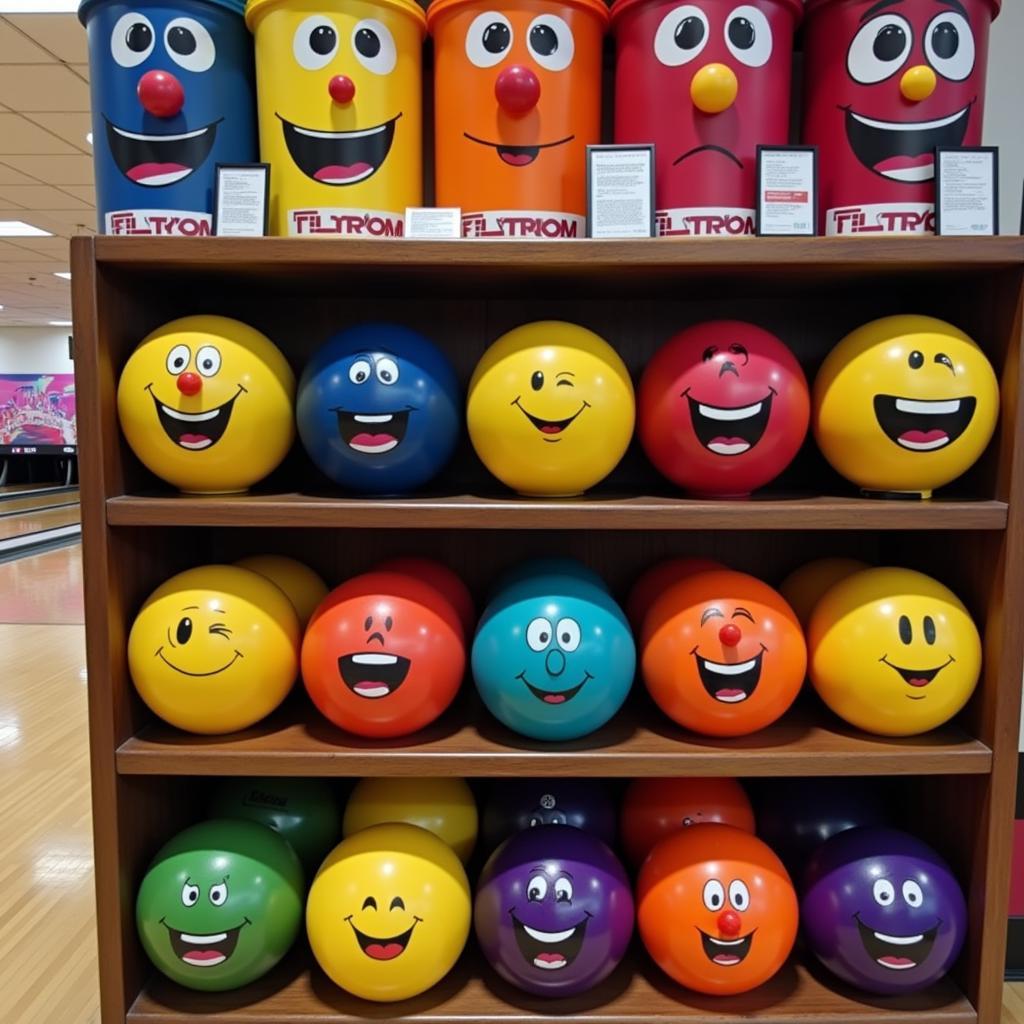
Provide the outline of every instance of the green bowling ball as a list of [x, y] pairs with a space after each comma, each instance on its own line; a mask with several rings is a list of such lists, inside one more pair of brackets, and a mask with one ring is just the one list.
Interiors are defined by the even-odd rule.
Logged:
[[143, 947], [155, 966], [169, 978], [189, 988], [208, 991], [232, 990], [254, 981], [275, 966], [291, 947], [301, 927], [304, 899], [304, 880], [301, 865], [291, 846], [269, 827], [245, 820], [214, 819], [189, 827], [170, 840], [156, 855], [139, 888], [135, 917]]

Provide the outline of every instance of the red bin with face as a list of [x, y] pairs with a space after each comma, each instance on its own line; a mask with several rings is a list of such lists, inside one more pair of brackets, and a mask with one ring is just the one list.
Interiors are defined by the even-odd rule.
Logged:
[[989, 30], [1002, 0], [900, 0], [891, 4], [870, 0], [809, 0], [804, 42], [804, 142], [819, 147], [819, 179], [823, 231], [828, 234], [898, 232], [924, 233], [934, 230], [935, 148], [979, 145], [981, 141]]
[[616, 143], [655, 143], [657, 234], [667, 236], [754, 234], [757, 145], [785, 145], [788, 141], [793, 34], [803, 12], [801, 0], [756, 0], [752, 3], [721, 0], [680, 3], [675, 0], [614, 0], [611, 25], [616, 39], [615, 139]]

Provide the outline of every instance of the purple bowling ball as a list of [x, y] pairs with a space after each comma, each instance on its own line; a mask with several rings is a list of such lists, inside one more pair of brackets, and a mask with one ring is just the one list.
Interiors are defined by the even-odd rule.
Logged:
[[947, 864], [925, 843], [907, 834], [888, 828], [864, 827], [842, 832], [825, 842], [812, 857], [806, 869], [801, 915], [808, 945], [825, 966], [842, 979], [863, 990], [883, 995], [913, 992], [928, 987], [945, 974], [960, 953], [967, 932], [966, 907], [962, 890]]
[[491, 851], [513, 833], [541, 825], [566, 825], [586, 831], [613, 847], [616, 835], [616, 815], [607, 783], [572, 779], [526, 779], [494, 783], [485, 797], [481, 826], [484, 848]]
[[474, 909], [475, 930], [484, 955], [505, 980], [532, 994], [555, 997], [584, 993], [608, 976], [626, 952], [633, 930], [634, 906], [630, 885], [624, 869], [606, 844], [581, 830], [552, 825], [543, 825], [514, 834], [499, 847], [486, 863], [479, 880]]

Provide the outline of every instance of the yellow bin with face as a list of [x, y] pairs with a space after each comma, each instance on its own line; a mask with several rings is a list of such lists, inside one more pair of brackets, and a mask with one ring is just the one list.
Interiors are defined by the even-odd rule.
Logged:
[[262, 160], [270, 165], [270, 230], [276, 235], [394, 237], [403, 235], [405, 207], [422, 205], [422, 48], [426, 27], [425, 14], [413, 0], [248, 0], [245, 19], [255, 38], [260, 146]]

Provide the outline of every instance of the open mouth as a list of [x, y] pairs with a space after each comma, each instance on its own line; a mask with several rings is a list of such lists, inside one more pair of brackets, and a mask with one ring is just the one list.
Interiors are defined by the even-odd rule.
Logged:
[[756, 445], [763, 435], [768, 423], [775, 391], [770, 389], [768, 395], [761, 401], [741, 407], [719, 407], [700, 402], [685, 392], [689, 406], [693, 427], [698, 439], [703, 446], [715, 454], [723, 456], [734, 456], [744, 454]]
[[384, 454], [396, 448], [404, 438], [407, 428], [410, 409], [388, 413], [355, 413], [336, 408], [339, 433], [343, 440], [352, 450], [365, 454]]
[[235, 650], [232, 657], [228, 663], [218, 669], [206, 672], [191, 672], [183, 669], [175, 665], [166, 658], [163, 654], [163, 647], [159, 647], [155, 655], [169, 667], [173, 670], [184, 675], [196, 678], [203, 678], [219, 674], [230, 668], [238, 659], [243, 657], [240, 651]]
[[541, 150], [566, 144], [574, 139], [574, 134], [553, 142], [531, 145], [507, 145], [484, 140], [467, 133], [463, 133], [465, 138], [478, 144], [494, 148], [502, 161], [511, 166], [517, 167], [529, 165], [539, 156]]
[[242, 924], [227, 931], [210, 934], [192, 934], [174, 930], [164, 921], [160, 921], [167, 929], [174, 954], [183, 962], [191, 966], [202, 968], [215, 967], [227, 961], [235, 951], [242, 928], [252, 922], [245, 917]]
[[558, 705], [565, 704], [576, 696], [588, 681], [594, 678], [589, 672], [585, 672], [583, 680], [576, 685], [568, 689], [560, 691], [545, 690], [535, 686], [526, 679], [524, 671], [516, 677], [522, 681], [536, 698], [550, 705]]
[[944, 664], [932, 669], [909, 669], [900, 667], [887, 660], [887, 655], [880, 660], [899, 674], [908, 685], [917, 688], [927, 687], [945, 667], [954, 662], [954, 658], [950, 656]]
[[584, 401], [578, 411], [566, 419], [558, 420], [548, 420], [529, 414], [521, 404], [518, 396], [512, 404], [517, 406], [523, 414], [544, 437], [545, 442], [556, 442], [560, 440], [562, 434], [584, 410], [590, 407], [589, 403]]
[[739, 939], [729, 940], [718, 939], [709, 935], [698, 928], [700, 934], [704, 952], [710, 961], [720, 966], [734, 966], [740, 964], [747, 956], [751, 948], [754, 931]]
[[295, 164], [307, 177], [324, 184], [334, 186], [352, 185], [368, 179], [383, 165], [390, 151], [400, 113], [390, 120], [375, 127], [359, 130], [332, 132], [299, 127], [277, 114], [281, 122], [288, 151]]
[[378, 699], [389, 695], [397, 690], [406, 679], [411, 663], [408, 658], [385, 653], [361, 653], [342, 656], [338, 660], [339, 671], [345, 685], [356, 695], [369, 699]]
[[719, 145], [709, 144], [705, 144], [693, 148], [682, 154], [673, 161], [673, 166], [676, 166], [689, 158], [704, 152], [713, 152], [726, 157], [741, 169], [743, 168], [743, 163], [732, 151]]
[[547, 971], [559, 970], [570, 965], [579, 953], [584, 939], [589, 914], [575, 926], [560, 931], [548, 932], [525, 925], [510, 911], [518, 946], [526, 961], [535, 967]]
[[711, 661], [697, 654], [696, 649], [692, 652], [696, 659], [702, 684], [709, 695], [719, 702], [730, 704], [740, 703], [752, 696], [760, 680], [763, 656], [766, 649], [762, 644], [762, 649], [754, 658], [738, 663], [724, 663]]
[[933, 180], [935, 175], [935, 148], [940, 147], [958, 147], [962, 145], [967, 129], [972, 102], [960, 111], [946, 117], [926, 122], [895, 122], [876, 120], [856, 113], [848, 107], [844, 107], [847, 138], [854, 153], [863, 165], [880, 176], [903, 183], [919, 183]]
[[235, 401], [246, 389], [239, 385], [236, 394], [227, 402], [211, 410], [195, 413], [186, 413], [163, 404], [155, 395], [151, 384], [146, 386], [154, 402], [158, 418], [165, 432], [171, 441], [184, 449], [192, 451], [201, 451], [213, 446], [223, 435], [227, 427]]
[[899, 971], [908, 970], [918, 966], [926, 960], [934, 943], [940, 922], [924, 933], [908, 936], [895, 936], [876, 931], [868, 927], [857, 917], [857, 923], [862, 943], [867, 953], [876, 963], [890, 970]]
[[405, 951], [411, 939], [414, 929], [421, 919], [415, 916], [413, 926], [406, 931], [398, 935], [387, 938], [376, 938], [365, 934], [356, 928], [350, 917], [347, 919], [363, 952], [372, 959], [380, 961], [387, 961], [395, 959]]
[[976, 407], [976, 399], [972, 397], [933, 401], [915, 400], [886, 395], [875, 395], [874, 410], [879, 425], [890, 440], [909, 451], [928, 452], [943, 448], [958, 439], [971, 423]]
[[156, 135], [133, 132], [117, 127], [105, 117], [108, 145], [115, 162], [122, 174], [136, 184], [147, 187], [164, 187], [185, 179], [204, 163], [213, 148], [219, 120], [205, 127], [184, 133]]

